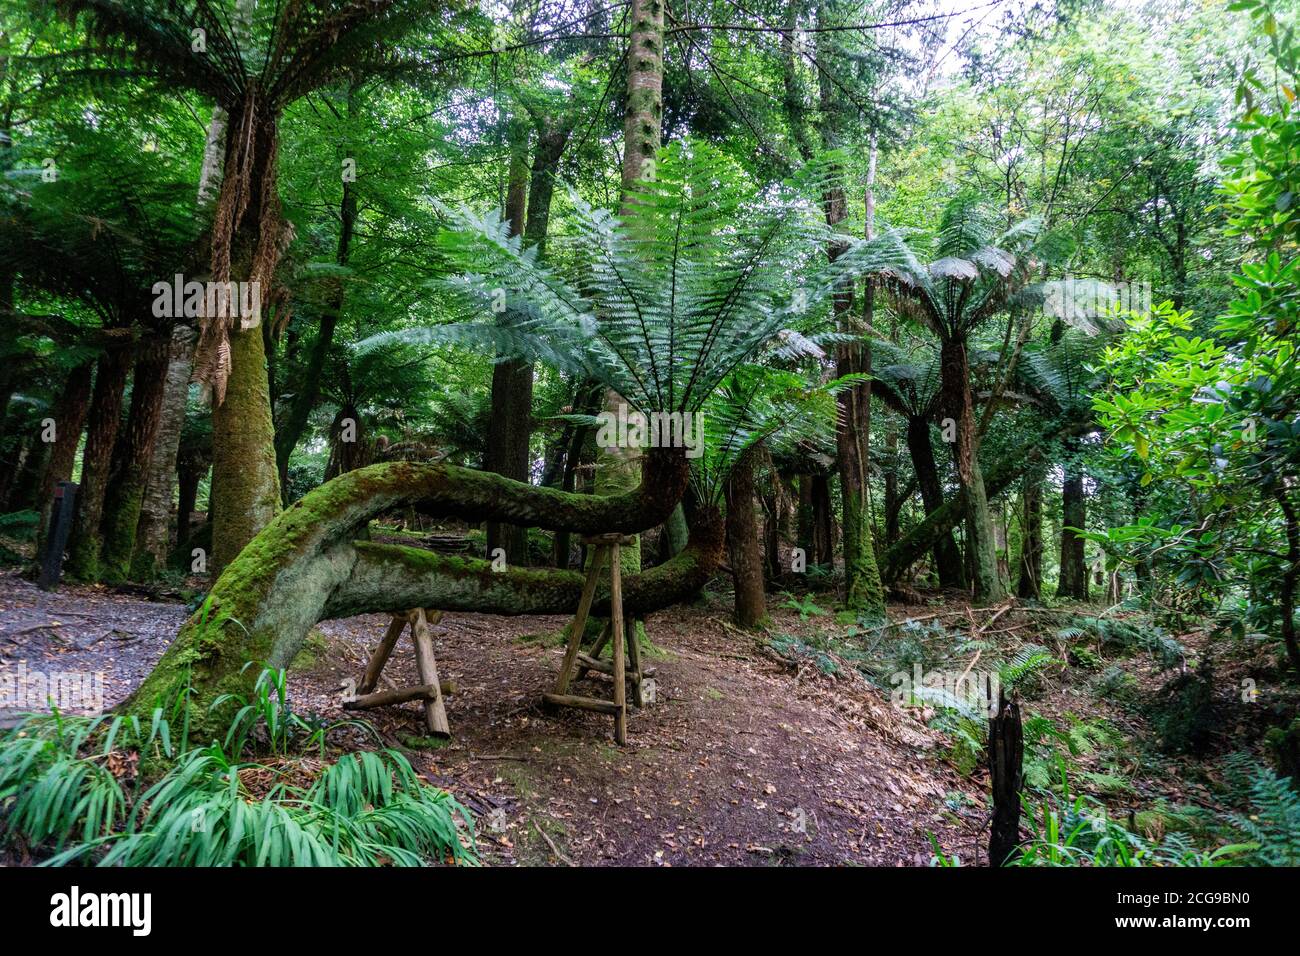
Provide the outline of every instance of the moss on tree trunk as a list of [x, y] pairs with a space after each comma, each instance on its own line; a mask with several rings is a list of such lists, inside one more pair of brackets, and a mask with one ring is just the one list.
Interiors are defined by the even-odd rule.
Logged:
[[[213, 733], [228, 720], [235, 703], [211, 714], [208, 709], [222, 693], [248, 694], [262, 667], [287, 667], [312, 627], [322, 619], [371, 611], [403, 611], [418, 606], [510, 614], [574, 611], [583, 579], [575, 572], [521, 569], [495, 572], [489, 562], [449, 558], [413, 549], [377, 546], [358, 541], [372, 517], [391, 509], [412, 506], [439, 517], [455, 516], [467, 521], [498, 520], [581, 533], [635, 532], [662, 522], [683, 493], [688, 473], [682, 455], [656, 453], [646, 456], [642, 485], [626, 494], [603, 498], [534, 487], [473, 469], [402, 462], [375, 465], [347, 473], [321, 486], [279, 515], [225, 568], [200, 610], [190, 618], [153, 671], [124, 707], [128, 712], [148, 714], [156, 706], [169, 707], [188, 689], [191, 694], [193, 720], [200, 735]], [[671, 604], [697, 589], [717, 565], [721, 538], [713, 523], [705, 522], [692, 544], [678, 558], [642, 576], [630, 576], [625, 586], [629, 614]]]
[[129, 577], [139, 521], [148, 479], [154, 443], [160, 421], [167, 380], [169, 332], [158, 334], [144, 342], [135, 367], [130, 411], [125, 432], [119, 435], [119, 465], [106, 497], [103, 527], [104, 541], [100, 564], [100, 578], [111, 584], [121, 583]]
[[279, 512], [281, 501], [273, 440], [274, 436], [263, 333], [260, 327], [230, 330], [231, 370], [223, 401], [213, 410], [213, 468], [211, 491], [213, 530], [213, 551], [209, 565], [215, 574], [228, 565]]

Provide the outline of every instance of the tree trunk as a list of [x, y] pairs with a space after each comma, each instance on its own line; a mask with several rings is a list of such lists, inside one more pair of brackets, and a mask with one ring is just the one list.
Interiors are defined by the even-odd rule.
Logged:
[[1062, 521], [1060, 569], [1056, 596], [1087, 600], [1089, 595], [1089, 586], [1085, 561], [1084, 539], [1068, 528], [1086, 529], [1086, 501], [1083, 475], [1076, 444], [1070, 443], [1066, 448], [1062, 489]]
[[834, 519], [829, 480], [827, 475], [814, 475], [812, 479], [812, 504], [814, 531], [814, 541], [816, 553], [816, 563], [829, 568], [833, 567], [835, 538], [834, 531]]
[[803, 551], [806, 565], [816, 563], [818, 554], [816, 544], [816, 535], [814, 519], [813, 494], [812, 490], [813, 478], [809, 473], [796, 476], [798, 498], [796, 509], [796, 546]]
[[654, 159], [661, 143], [664, 21], [664, 5], [662, 0], [631, 0], [630, 16], [631, 34], [628, 47], [626, 101], [623, 137], [622, 193], [625, 200], [643, 174], [646, 162]]
[[177, 525], [177, 545], [183, 545], [188, 541], [192, 533], [193, 517], [196, 510], [198, 490], [201, 480], [211, 465], [198, 457], [181, 455], [178, 460]]
[[[956, 494], [923, 521], [904, 535], [897, 545], [888, 549], [881, 557], [882, 580], [888, 583], [895, 581], [945, 534], [950, 533], [964, 518], [966, 511], [966, 491], [960, 487]], [[1090, 428], [1086, 423], [1075, 422], [1063, 424], [1053, 424], [1039, 434], [1031, 437], [1022, 448], [995, 463], [989, 471], [986, 484], [987, 494], [994, 496], [999, 494], [1029, 468], [1042, 462], [1045, 448], [1063, 436], [1076, 435]]]
[[119, 463], [106, 497], [103, 525], [104, 541], [100, 564], [101, 578], [109, 583], [116, 584], [125, 581], [130, 574], [142, 504], [150, 471], [151, 458], [161, 417], [169, 367], [170, 329], [165, 333], [154, 333], [142, 342], [134, 370], [131, 404], [125, 432], [118, 436], [119, 453], [115, 456]]
[[34, 509], [40, 505], [37, 499], [39, 478], [46, 470], [51, 454], [51, 445], [33, 437], [26, 444], [26, 450], [16, 477], [15, 485], [8, 499], [8, 510], [18, 511]]
[[733, 466], [724, 488], [726, 504], [726, 540], [735, 588], [735, 617], [738, 625], [747, 628], [758, 627], [767, 618], [762, 561], [754, 504], [755, 486], [754, 474], [756, 455], [753, 446], [740, 456]]
[[281, 504], [263, 336], [260, 326], [245, 330], [234, 328], [229, 332], [232, 368], [224, 400], [213, 409], [213, 469], [210, 493], [213, 537], [210, 567], [216, 575], [280, 512]]
[[[486, 470], [520, 481], [529, 481], [533, 385], [533, 369], [531, 360], [509, 359], [494, 364], [491, 391], [491, 411], [483, 465]], [[526, 211], [529, 171], [524, 154], [524, 144], [518, 143], [512, 148], [505, 213], [511, 237], [523, 234]], [[529, 565], [527, 529], [488, 521], [486, 528], [486, 548], [489, 559], [501, 547], [510, 566], [525, 567]]]
[[[212, 711], [208, 708], [224, 692], [249, 694], [258, 669], [244, 667], [251, 660], [273, 668], [289, 666], [310, 629], [321, 619], [424, 607], [506, 614], [569, 613], [576, 607], [584, 579], [582, 573], [533, 569], [493, 570], [489, 562], [440, 556], [424, 550], [356, 542], [372, 518], [386, 511], [414, 506], [433, 516], [473, 522], [488, 520], [582, 533], [635, 533], [663, 522], [685, 490], [689, 472], [683, 455], [653, 453], [644, 457], [644, 478], [634, 491], [611, 497], [565, 493], [524, 484], [473, 469], [402, 462], [385, 463], [350, 472], [314, 490], [275, 519], [219, 577], [206, 600], [125, 707], [128, 712], [149, 714], [156, 705], [170, 706], [184, 689], [190, 691], [199, 737], [222, 726], [238, 704]], [[677, 602], [697, 590], [716, 570], [723, 538], [717, 522], [696, 522], [692, 545], [673, 561], [624, 580], [626, 608], [630, 614], [642, 614]]]
[[1022, 539], [1017, 588], [1017, 597], [1038, 600], [1041, 596], [1043, 546], [1042, 537], [1042, 474], [1035, 468], [1024, 477], [1022, 485]]
[[87, 362], [71, 370], [53, 410], [55, 425], [55, 441], [37, 492], [37, 504], [41, 513], [37, 545], [37, 555], [43, 553], [53, 502], [53, 494], [58, 482], [71, 480], [82, 432], [90, 405], [94, 362]]
[[133, 574], [138, 580], [149, 580], [165, 567], [172, 547], [171, 525], [173, 498], [176, 490], [179, 448], [187, 410], [195, 337], [194, 330], [178, 323], [172, 331], [161, 412], [150, 459], [149, 474], [140, 514]]
[[[930, 437], [929, 425], [923, 417], [913, 416], [908, 419], [906, 438], [927, 517], [939, 511], [944, 505], [943, 493]], [[941, 586], [947, 588], [966, 588], [966, 578], [961, 554], [950, 530], [939, 536], [933, 550], [936, 568]]]
[[133, 364], [130, 346], [111, 344], [97, 362], [96, 376], [82, 461], [81, 481], [77, 495], [77, 512], [69, 545], [65, 572], [70, 578], [86, 581], [98, 581], [103, 510], [114, 446], [120, 422], [125, 386]]
[[985, 604], [995, 603], [1004, 597], [1004, 587], [998, 571], [998, 560], [991, 516], [984, 482], [978, 458], [978, 437], [976, 433], [966, 342], [962, 339], [944, 341], [941, 346], [941, 384], [946, 414], [956, 422], [956, 438], [954, 454], [959, 480], [965, 493], [969, 547], [971, 551], [975, 602]]
[[[308, 355], [307, 364], [279, 428], [275, 431], [275, 455], [282, 496], [286, 494], [289, 458], [305, 432], [310, 416], [319, 398], [321, 380], [338, 324], [345, 306], [346, 286], [342, 278], [335, 278], [320, 319], [317, 334]], [[340, 208], [340, 230], [336, 248], [335, 261], [338, 266], [348, 266], [358, 209], [354, 182], [343, 181]]]
[[1023, 756], [1023, 730], [1018, 704], [1006, 701], [999, 690], [998, 712], [989, 719], [988, 754], [993, 807], [989, 845], [990, 866], [1002, 866], [1020, 845], [1019, 828], [1021, 812], [1021, 796]]

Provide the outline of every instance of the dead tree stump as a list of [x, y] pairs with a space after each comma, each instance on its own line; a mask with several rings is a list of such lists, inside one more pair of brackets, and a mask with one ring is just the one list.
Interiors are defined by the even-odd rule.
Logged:
[[1007, 700], [999, 689], [997, 713], [989, 718], [988, 755], [993, 807], [989, 845], [990, 866], [1002, 866], [1020, 845], [1019, 830], [1021, 813], [1020, 792], [1022, 784], [1023, 744], [1022, 722], [1018, 704]]

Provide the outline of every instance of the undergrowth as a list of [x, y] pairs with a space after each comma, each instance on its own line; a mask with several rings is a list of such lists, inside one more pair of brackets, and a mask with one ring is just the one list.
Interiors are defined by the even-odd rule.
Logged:
[[188, 742], [188, 706], [155, 711], [147, 728], [138, 718], [32, 715], [0, 738], [0, 845], [42, 858], [42, 865], [211, 866], [417, 866], [440, 862], [475, 864], [471, 816], [449, 793], [423, 783], [403, 754], [391, 749], [345, 753], [329, 761], [325, 739], [338, 725], [314, 724], [286, 708], [283, 672], [263, 672], [253, 700], [243, 702], [223, 740], [196, 747]]

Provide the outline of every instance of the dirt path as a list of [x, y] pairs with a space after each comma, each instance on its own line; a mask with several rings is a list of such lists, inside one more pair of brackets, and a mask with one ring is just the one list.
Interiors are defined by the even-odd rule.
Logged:
[[[440, 673], [459, 685], [447, 708], [455, 739], [439, 749], [412, 751], [412, 761], [432, 782], [448, 788], [479, 817], [479, 845], [487, 862], [499, 864], [748, 865], [818, 864], [926, 865], [933, 854], [926, 832], [933, 832], [945, 850], [969, 859], [981, 820], [970, 804], [982, 796], [932, 754], [935, 736], [862, 683], [798, 674], [722, 622], [723, 609], [677, 608], [650, 618], [647, 631], [659, 650], [649, 662], [657, 668], [657, 703], [631, 716], [627, 748], [612, 745], [610, 718], [569, 711], [552, 716], [538, 705], [562, 657], [557, 636], [566, 619], [554, 617], [499, 618], [473, 614], [448, 615], [434, 631]], [[148, 601], [91, 588], [68, 588], [49, 596], [10, 574], [0, 576], [0, 666], [105, 672], [105, 706], [123, 698], [162, 652], [185, 613], [179, 604]], [[297, 710], [341, 720], [342, 685], [358, 675], [388, 620], [373, 615], [322, 625], [330, 640], [313, 641], [313, 658], [290, 674]], [[386, 736], [395, 741], [422, 731], [417, 704], [367, 715]], [[385, 671], [399, 684], [416, 683], [413, 653], [404, 640]], [[609, 683], [596, 675], [582, 692], [606, 695]]]

